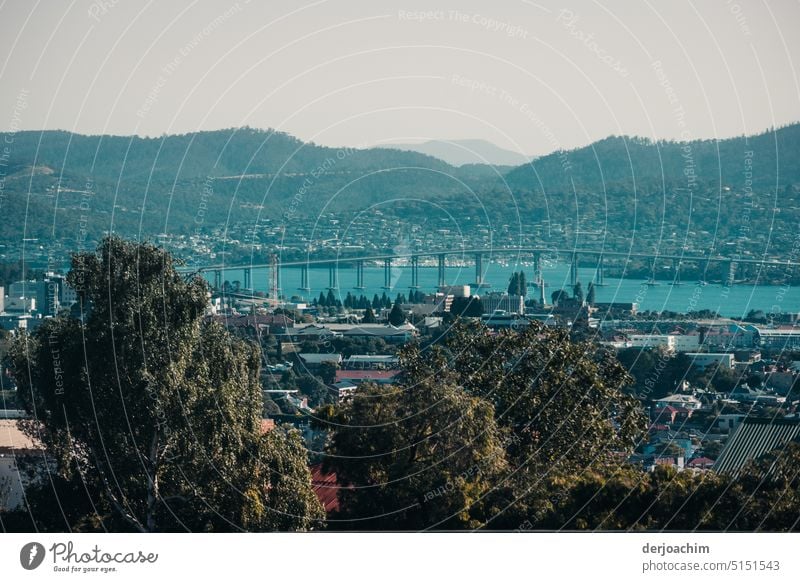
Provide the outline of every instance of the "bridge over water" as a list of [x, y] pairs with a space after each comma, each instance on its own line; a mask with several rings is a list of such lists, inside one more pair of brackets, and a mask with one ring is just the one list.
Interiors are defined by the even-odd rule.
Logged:
[[800, 261], [781, 260], [772, 258], [756, 258], [736, 256], [711, 256], [676, 254], [659, 254], [647, 252], [628, 252], [587, 249], [562, 250], [542, 247], [501, 247], [488, 250], [479, 248], [428, 251], [390, 252], [369, 255], [316, 258], [309, 256], [305, 260], [281, 261], [277, 255], [273, 255], [271, 262], [239, 264], [228, 263], [207, 265], [191, 268], [181, 268], [182, 272], [213, 273], [215, 289], [221, 288], [224, 271], [241, 270], [243, 274], [243, 284], [246, 289], [251, 287], [253, 269], [272, 269], [272, 287], [279, 288], [280, 269], [284, 267], [301, 268], [300, 290], [310, 290], [308, 272], [311, 267], [329, 266], [329, 289], [339, 289], [338, 269], [341, 264], [354, 265], [356, 277], [354, 289], [364, 289], [364, 264], [383, 264], [385, 288], [390, 287], [392, 265], [399, 260], [407, 260], [411, 270], [411, 288], [419, 287], [420, 259], [436, 258], [438, 270], [438, 286], [447, 285], [446, 275], [447, 257], [472, 257], [475, 269], [475, 285], [481, 286], [484, 281], [484, 260], [501, 256], [523, 256], [532, 258], [534, 274], [534, 285], [542, 282], [541, 257], [556, 255], [567, 260], [570, 265], [570, 282], [573, 286], [578, 280], [578, 265], [581, 258], [593, 258], [596, 266], [596, 285], [604, 285], [605, 258], [626, 262], [632, 259], [640, 259], [650, 263], [652, 281], [655, 277], [656, 264], [660, 261], [671, 261], [677, 281], [680, 277], [682, 265], [688, 263], [704, 265], [704, 274], [711, 263], [727, 264], [728, 281], [732, 282], [738, 265], [750, 265], [757, 268], [778, 267], [800, 267]]

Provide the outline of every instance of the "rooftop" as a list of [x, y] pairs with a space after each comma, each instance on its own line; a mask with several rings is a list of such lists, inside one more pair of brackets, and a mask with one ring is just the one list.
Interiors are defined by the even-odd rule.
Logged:
[[25, 452], [40, 450], [40, 445], [33, 439], [23, 433], [18, 420], [10, 419], [0, 419], [0, 453]]
[[717, 472], [735, 475], [749, 462], [773, 450], [783, 446], [800, 435], [800, 420], [780, 418], [773, 419], [757, 418], [744, 418], [731, 436], [716, 462], [714, 467]]

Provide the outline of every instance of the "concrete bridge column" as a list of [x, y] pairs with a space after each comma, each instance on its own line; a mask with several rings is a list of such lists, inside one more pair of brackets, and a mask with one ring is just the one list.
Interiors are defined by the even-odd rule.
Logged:
[[482, 253], [475, 253], [475, 283], [478, 287], [483, 284], [483, 278]]
[[329, 284], [328, 288], [332, 290], [338, 290], [338, 271], [336, 263], [330, 263], [329, 266]]
[[389, 290], [387, 289], [391, 289], [391, 277], [392, 259], [387, 257], [384, 261], [384, 284], [383, 288]]
[[605, 286], [604, 277], [604, 256], [601, 254], [599, 257], [598, 262], [595, 286]]
[[572, 255], [570, 269], [570, 284], [573, 288], [577, 284], [578, 280], [578, 260], [577, 256], [574, 252]]
[[306, 291], [310, 291], [309, 278], [309, 269], [308, 264], [301, 265], [301, 283], [300, 290]]
[[364, 260], [360, 260], [356, 262], [356, 284], [355, 288], [360, 290], [365, 288], [364, 281]]
[[673, 285], [682, 285], [681, 279], [681, 275], [682, 263], [679, 259], [673, 259], [673, 266], [674, 274]]

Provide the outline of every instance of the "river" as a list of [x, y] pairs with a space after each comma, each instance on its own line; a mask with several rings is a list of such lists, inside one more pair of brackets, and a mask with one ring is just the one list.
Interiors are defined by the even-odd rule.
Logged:
[[[680, 285], [674, 285], [667, 281], [659, 281], [657, 285], [648, 285], [644, 279], [605, 277], [605, 285], [596, 289], [596, 302], [637, 302], [640, 310], [687, 312], [708, 309], [728, 317], [742, 317], [752, 310], [761, 310], [767, 313], [800, 312], [800, 288], [795, 287], [738, 283], [730, 286], [710, 283], [701, 287], [696, 281], [685, 281]], [[380, 295], [385, 291], [393, 298], [399, 293], [408, 294], [411, 278], [411, 269], [407, 266], [393, 266], [389, 290], [384, 289], [384, 268], [377, 266], [364, 266], [364, 290], [353, 289], [356, 283], [356, 270], [347, 265], [338, 268], [339, 289], [334, 292], [342, 299], [349, 293], [356, 295], [363, 294], [371, 299], [374, 293]], [[473, 285], [472, 294], [506, 290], [512, 272], [523, 270], [529, 282], [533, 279], [533, 268], [524, 266], [488, 263], [484, 265], [484, 281], [491, 287], [478, 289], [474, 285], [475, 271], [473, 266], [446, 266], [446, 282], [451, 285]], [[281, 290], [285, 297], [297, 296], [309, 300], [328, 290], [329, 272], [327, 267], [309, 269], [309, 283], [311, 291], [300, 291], [301, 272], [300, 268], [281, 268]], [[569, 266], [562, 263], [547, 263], [543, 269], [548, 303], [553, 290], [569, 287]], [[437, 267], [419, 266], [419, 291], [432, 292], [437, 286], [438, 272]], [[253, 269], [252, 274], [255, 291], [268, 292], [268, 269]], [[588, 283], [594, 278], [595, 270], [590, 268], [580, 268], [578, 274], [585, 296]], [[244, 276], [242, 269], [230, 269], [223, 272], [223, 280], [243, 282]], [[529, 286], [528, 297], [538, 298], [538, 290]], [[207, 273], [209, 280], [213, 280], [213, 274]]]

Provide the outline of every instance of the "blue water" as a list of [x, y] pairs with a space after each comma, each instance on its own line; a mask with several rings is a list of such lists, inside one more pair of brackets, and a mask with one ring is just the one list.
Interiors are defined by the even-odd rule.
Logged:
[[[753, 309], [767, 313], [800, 312], [800, 288], [762, 285], [740, 284], [725, 286], [718, 284], [698, 285], [696, 281], [685, 281], [678, 287], [665, 280], [651, 287], [642, 279], [617, 279], [606, 277], [605, 286], [596, 288], [596, 302], [637, 302], [640, 310], [685, 312], [708, 309], [729, 317], [743, 316]], [[411, 283], [411, 268], [406, 266], [393, 266], [389, 290], [384, 289], [384, 268], [364, 266], [364, 290], [355, 290], [356, 270], [345, 266], [338, 268], [338, 289], [333, 292], [342, 300], [348, 292], [354, 295], [364, 294], [371, 299], [376, 292], [379, 296], [385, 291], [393, 298], [399, 293], [408, 294]], [[534, 276], [532, 267], [486, 263], [484, 281], [492, 287], [479, 289], [474, 286], [475, 276], [474, 266], [446, 267], [446, 280], [448, 285], [473, 285], [472, 294], [506, 290], [512, 272], [523, 270], [529, 282]], [[310, 291], [300, 291], [301, 269], [288, 267], [281, 269], [281, 290], [286, 299], [295, 296], [308, 300], [318, 297], [320, 292], [328, 293], [329, 271], [327, 267], [309, 269]], [[551, 263], [543, 267], [548, 304], [552, 292], [561, 288], [569, 289], [569, 268], [567, 264]], [[419, 291], [432, 293], [437, 287], [438, 271], [437, 267], [419, 266]], [[254, 290], [268, 292], [268, 269], [253, 269], [252, 273]], [[580, 268], [577, 275], [585, 294], [587, 286], [596, 273], [592, 268]], [[242, 268], [223, 271], [223, 280], [245, 282]], [[528, 288], [528, 297], [538, 298], [538, 289]], [[209, 282], [213, 280], [213, 275], [208, 273]]]

